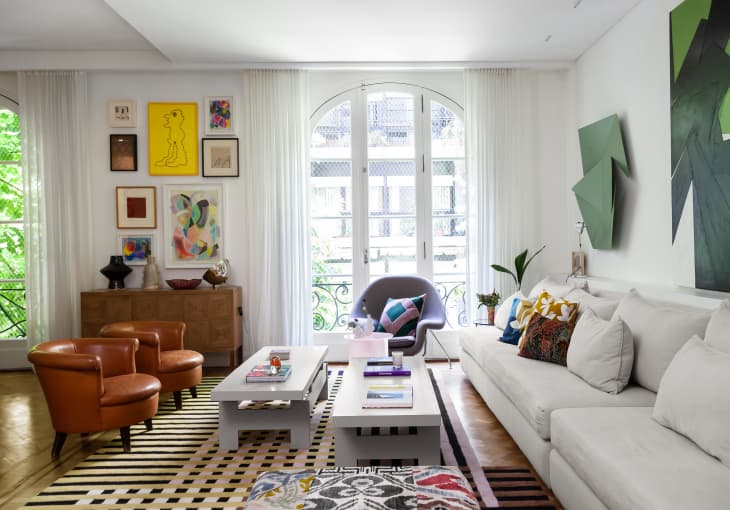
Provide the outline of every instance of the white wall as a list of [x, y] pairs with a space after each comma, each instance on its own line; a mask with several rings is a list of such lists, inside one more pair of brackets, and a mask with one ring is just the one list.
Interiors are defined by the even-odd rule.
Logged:
[[[578, 60], [576, 68], [577, 92], [577, 128], [615, 113], [619, 115], [632, 174], [626, 185], [626, 194], [615, 224], [615, 249], [602, 251], [590, 249], [587, 258], [588, 274], [630, 281], [669, 285], [672, 280], [671, 256], [670, 107], [669, 12], [682, 0], [644, 0]], [[576, 162], [569, 177], [571, 186], [581, 178], [580, 155], [575, 151]], [[579, 213], [574, 199], [569, 202], [571, 213], [577, 220]]]

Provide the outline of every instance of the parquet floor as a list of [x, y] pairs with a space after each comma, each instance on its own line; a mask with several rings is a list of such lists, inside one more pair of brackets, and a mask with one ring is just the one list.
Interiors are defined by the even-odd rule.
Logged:
[[[28, 371], [0, 372], [0, 508], [15, 509], [66, 472], [88, 455], [114, 437], [119, 431], [92, 434], [84, 439], [77, 435], [69, 435], [58, 461], [51, 461], [50, 454], [54, 433], [40, 386], [34, 374]], [[482, 465], [487, 466], [529, 466], [529, 463], [468, 381], [457, 362], [450, 371], [446, 363], [429, 361], [429, 366], [443, 372], [442, 377]], [[208, 369], [205, 375], [226, 375], [227, 369]]]

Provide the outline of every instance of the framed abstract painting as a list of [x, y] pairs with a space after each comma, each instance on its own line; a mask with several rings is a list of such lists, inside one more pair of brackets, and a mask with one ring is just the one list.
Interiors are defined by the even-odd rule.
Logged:
[[116, 212], [117, 228], [122, 229], [155, 229], [157, 225], [156, 187], [152, 186], [116, 186]]
[[149, 174], [164, 176], [183, 176], [198, 175], [198, 103], [148, 103]]
[[154, 240], [154, 234], [150, 233], [126, 233], [118, 236], [119, 244], [122, 254], [124, 263], [128, 265], [145, 265], [147, 254], [153, 255], [156, 248]]
[[202, 173], [203, 177], [239, 177], [239, 159], [238, 150], [239, 142], [238, 138], [202, 138]]
[[175, 268], [208, 267], [219, 261], [223, 256], [223, 184], [175, 184], [177, 185], [163, 185], [165, 238], [164, 247], [166, 268]]
[[233, 117], [232, 109], [233, 109], [233, 96], [209, 96], [205, 98], [205, 115], [204, 119], [205, 125], [205, 134], [210, 136], [221, 135], [229, 135], [234, 134]]

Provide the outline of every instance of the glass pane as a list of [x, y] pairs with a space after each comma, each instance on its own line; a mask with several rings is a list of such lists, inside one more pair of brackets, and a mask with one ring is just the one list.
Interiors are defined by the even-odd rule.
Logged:
[[386, 274], [411, 274], [416, 273], [416, 247], [415, 243], [416, 227], [416, 220], [414, 216], [389, 219], [371, 219], [369, 223], [370, 235], [369, 268], [371, 280]]
[[26, 338], [26, 318], [25, 287], [24, 282], [0, 282], [0, 338]]
[[435, 101], [431, 101], [431, 139], [432, 145], [431, 149], [433, 158], [462, 158], [465, 156], [464, 131], [463, 121], [451, 110], [443, 105]]
[[0, 279], [24, 279], [25, 275], [24, 270], [24, 233], [22, 225], [10, 224], [0, 225]]
[[398, 92], [368, 93], [367, 106], [368, 138], [368, 158], [373, 159], [411, 159], [415, 157], [414, 132], [414, 101], [412, 95]]
[[20, 143], [19, 118], [17, 114], [8, 110], [0, 109], [0, 162], [20, 162]]
[[313, 218], [311, 223], [312, 237], [313, 274], [322, 274], [351, 275], [352, 269], [352, 218], [344, 217], [340, 219], [321, 219]]
[[337, 106], [324, 115], [313, 131], [310, 149], [310, 157], [311, 161], [323, 159], [351, 159], [351, 103], [347, 101]]
[[10, 164], [0, 164], [0, 220], [22, 220], [23, 216], [23, 180], [21, 170], [18, 165]]

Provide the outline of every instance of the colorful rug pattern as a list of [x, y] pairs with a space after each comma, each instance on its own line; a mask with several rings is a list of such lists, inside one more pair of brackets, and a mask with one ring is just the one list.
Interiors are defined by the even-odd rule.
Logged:
[[[132, 427], [132, 453], [124, 454], [119, 437], [100, 449], [29, 501], [26, 506], [34, 509], [45, 508], [83, 507], [97, 510], [116, 509], [213, 509], [241, 508], [259, 472], [275, 469], [300, 468], [325, 468], [334, 466], [334, 433], [330, 419], [334, 400], [341, 384], [342, 370], [331, 373], [329, 382], [330, 398], [317, 404], [312, 415], [312, 447], [308, 450], [290, 450], [288, 431], [241, 431], [239, 451], [233, 452], [218, 452], [217, 428], [218, 422], [218, 404], [210, 400], [210, 392], [222, 378], [206, 377], [198, 388], [198, 399], [184, 398], [182, 410], [176, 412], [172, 399], [162, 404], [153, 422], [154, 430], [147, 432], [143, 424]], [[480, 467], [447, 394], [441, 395], [434, 379], [444, 420], [442, 430], [442, 464], [459, 466], [471, 484], [482, 508], [508, 507], [512, 508], [553, 509], [542, 485], [529, 470], [489, 468]]]

